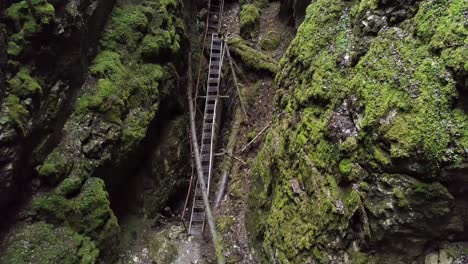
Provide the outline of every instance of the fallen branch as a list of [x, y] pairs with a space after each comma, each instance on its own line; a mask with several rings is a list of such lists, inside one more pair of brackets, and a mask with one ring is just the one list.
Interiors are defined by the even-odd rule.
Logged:
[[232, 157], [244, 165], [247, 165], [247, 163], [238, 157], [233, 155]]
[[246, 110], [244, 106], [243, 100], [241, 95], [239, 85], [237, 79], [237, 78], [234, 67], [233, 66], [232, 58], [230, 54], [229, 47], [227, 46], [227, 42], [225, 42], [225, 49], [227, 53], [227, 57], [229, 58], [230, 67], [235, 84], [238, 94], [241, 108], [245, 116], [247, 122], [248, 120], [248, 118]]
[[264, 127], [252, 140], [241, 149], [239, 153], [241, 153], [245, 151], [253, 142], [269, 128], [272, 123], [272, 121], [270, 121], [267, 126]]
[[238, 142], [238, 137], [241, 125], [243, 118], [239, 105], [236, 105], [235, 113], [230, 135], [229, 136], [228, 142], [226, 147], [227, 151], [223, 152], [228, 156], [224, 158], [222, 165], [223, 174], [221, 182], [218, 189], [218, 192], [215, 204], [215, 207], [218, 207], [221, 200], [224, 196], [229, 175], [230, 171], [231, 171], [233, 162], [230, 160], [233, 158], [233, 154]]
[[224, 195], [226, 186], [227, 184], [228, 175], [228, 171], [226, 170], [224, 170], [223, 174], [219, 188], [217, 196], [215, 203], [215, 207], [218, 207], [220, 202]]

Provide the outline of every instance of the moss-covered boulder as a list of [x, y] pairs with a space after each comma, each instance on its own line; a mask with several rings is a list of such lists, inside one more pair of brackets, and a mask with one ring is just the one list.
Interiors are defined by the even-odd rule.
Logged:
[[[35, 218], [46, 221], [50, 223], [65, 223], [78, 233], [83, 234], [91, 238], [98, 244], [115, 235], [119, 230], [117, 220], [111, 209], [104, 183], [101, 179], [93, 178], [86, 180], [82, 187], [76, 190], [68, 190], [65, 192], [66, 185], [71, 183], [72, 178], [69, 178], [62, 183], [55, 193], [46, 194], [35, 199], [32, 206], [34, 212]], [[67, 198], [71, 193], [71, 191], [78, 193], [77, 197]]]
[[244, 39], [248, 39], [252, 38], [254, 33], [259, 30], [260, 22], [260, 11], [258, 7], [256, 5], [252, 4], [246, 4], [241, 7], [239, 18], [240, 16], [240, 34]]
[[276, 101], [280, 114], [266, 140], [264, 148], [258, 157], [254, 170], [254, 186], [250, 195], [247, 223], [251, 238], [261, 250], [265, 263], [347, 263], [408, 263], [417, 258], [423, 258], [428, 245], [435, 247], [447, 240], [468, 239], [463, 230], [468, 220], [463, 212], [466, 208], [465, 196], [460, 184], [466, 180], [468, 157], [468, 143], [466, 103], [462, 98], [466, 87], [466, 62], [468, 30], [464, 18], [468, 6], [462, 0], [444, 1], [404, 2], [318, 0], [309, 5], [305, 19], [282, 61], [276, 79], [278, 87]]
[[271, 51], [277, 49], [280, 45], [281, 39], [278, 33], [274, 31], [268, 31], [268, 32], [262, 35], [259, 42], [259, 46], [260, 46], [262, 50], [269, 51]]
[[261, 73], [275, 74], [277, 70], [277, 63], [274, 59], [258, 50], [249, 46], [246, 42], [239, 38], [233, 38], [227, 42], [229, 46], [230, 51], [233, 56], [240, 59], [244, 64], [249, 69], [257, 71]]
[[0, 259], [0, 264], [17, 264], [28, 263], [47, 264], [52, 263], [75, 264], [91, 264], [96, 263], [99, 251], [94, 244], [89, 238], [80, 235], [67, 227], [58, 227], [42, 222], [38, 222], [31, 225], [22, 227], [15, 231], [8, 239], [8, 245]]

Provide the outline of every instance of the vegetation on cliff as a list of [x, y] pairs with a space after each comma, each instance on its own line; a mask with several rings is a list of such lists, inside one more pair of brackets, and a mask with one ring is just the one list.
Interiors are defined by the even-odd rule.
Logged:
[[[111, 208], [108, 192], [103, 178], [109, 175], [96, 175], [96, 171], [110, 163], [117, 164], [125, 160], [138, 146], [146, 136], [147, 129], [158, 113], [161, 101], [177, 89], [177, 78], [176, 68], [173, 63], [181, 51], [181, 46], [185, 36], [184, 23], [178, 15], [180, 11], [180, 1], [154, 0], [142, 3], [118, 2], [111, 15], [101, 40], [99, 51], [89, 70], [91, 75], [80, 92], [71, 117], [65, 124], [62, 139], [43, 164], [37, 167], [42, 186], [53, 187], [52, 191], [34, 197], [30, 207], [31, 222], [22, 229], [17, 229], [6, 249], [8, 253], [0, 263], [22, 263], [29, 261], [40, 263], [55, 263], [62, 253], [69, 256], [61, 258], [60, 263], [94, 263], [102, 247], [120, 230], [117, 220]], [[31, 96], [41, 93], [41, 85], [30, 76], [30, 71], [26, 68], [20, 70], [15, 78], [9, 80], [13, 91], [19, 91], [7, 101], [7, 117], [1, 119], [13, 122], [21, 128], [27, 112], [17, 105], [20, 97]], [[30, 3], [42, 5], [31, 11], [36, 23], [48, 24], [50, 11], [46, 13], [47, 1], [33, 1]], [[23, 1], [9, 8], [9, 16], [16, 20], [23, 20], [22, 15], [27, 14], [20, 7], [14, 6], [27, 1]], [[53, 256], [51, 251], [46, 248], [41, 252], [42, 243], [48, 243], [50, 247], [60, 249], [60, 254]], [[93, 253], [79, 254], [80, 247], [89, 249]], [[62, 236], [69, 236], [73, 238], [72, 242], [67, 242]], [[20, 243], [26, 243], [30, 246], [24, 249]], [[162, 53], [166, 56], [158, 56]]]
[[[278, 87], [276, 99], [280, 113], [255, 166], [255, 186], [250, 195], [250, 212], [247, 220], [252, 239], [262, 251], [265, 262], [295, 263], [343, 261], [349, 257], [356, 263], [381, 263], [390, 256], [392, 262], [407, 261], [423, 254], [426, 241], [447, 239], [449, 232], [453, 237], [462, 236], [463, 223], [454, 224], [463, 214], [455, 205], [460, 190], [449, 189], [450, 182], [459, 181], [468, 159], [468, 117], [458, 95], [466, 88], [468, 31], [466, 27], [467, 4], [463, 0], [433, 1], [385, 4], [380, 1], [361, 1], [319, 0], [309, 5], [305, 19], [282, 62], [276, 80]], [[381, 249], [378, 244], [399, 239], [393, 248]], [[414, 244], [413, 237], [421, 241]]]
[[37, 0], [31, 1], [23, 0], [11, 5], [6, 11], [7, 17], [12, 20], [16, 28], [16, 33], [11, 36], [11, 39], [8, 43], [8, 47], [7, 51], [10, 56], [18, 56], [23, 50], [25, 46], [29, 44], [30, 38], [34, 36], [37, 33], [41, 31], [42, 27], [49, 24], [54, 17], [55, 10], [53, 5], [46, 0]]

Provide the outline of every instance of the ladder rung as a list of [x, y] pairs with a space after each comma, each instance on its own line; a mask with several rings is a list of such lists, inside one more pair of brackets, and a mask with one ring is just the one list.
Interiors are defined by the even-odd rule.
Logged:
[[202, 209], [206, 208], [204, 206], [203, 200], [195, 200], [194, 203], [194, 208]]
[[219, 68], [220, 62], [221, 61], [212, 61], [211, 64], [213, 66], [218, 66]]
[[211, 144], [211, 133], [207, 133], [209, 134], [203, 134], [203, 141], [202, 139], [203, 144], [207, 144], [207, 145]]
[[190, 234], [193, 235], [200, 235], [204, 232], [203, 231], [202, 225], [198, 225], [194, 226], [192, 224], [192, 227], [190, 229]]
[[192, 222], [203, 222], [205, 217], [205, 213], [204, 212], [202, 213], [193, 213], [192, 216]]
[[208, 92], [217, 92], [218, 91], [218, 87], [208, 87]]

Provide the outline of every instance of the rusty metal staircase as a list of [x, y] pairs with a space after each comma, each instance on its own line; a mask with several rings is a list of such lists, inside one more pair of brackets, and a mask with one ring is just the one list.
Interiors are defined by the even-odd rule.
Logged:
[[[203, 175], [207, 190], [207, 194], [209, 194], [210, 186], [210, 182], [212, 174], [214, 149], [214, 141], [216, 130], [216, 117], [218, 106], [221, 72], [224, 54], [224, 42], [223, 38], [219, 33], [221, 27], [222, 13], [224, 2], [223, 0], [210, 0], [209, 5], [208, 22], [206, 32], [211, 35], [210, 55], [209, 60], [208, 76], [206, 88], [204, 116], [203, 116], [202, 137], [200, 151]], [[199, 235], [203, 233], [205, 224], [205, 207], [203, 202], [201, 186], [197, 179], [195, 186], [189, 228], [189, 234], [194, 235]]]

